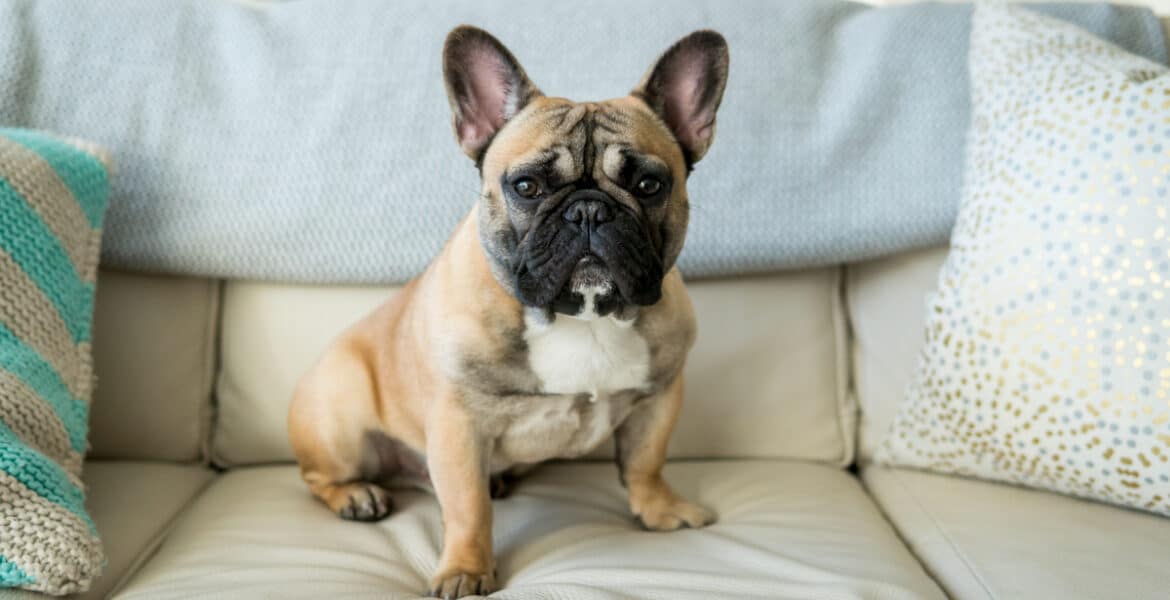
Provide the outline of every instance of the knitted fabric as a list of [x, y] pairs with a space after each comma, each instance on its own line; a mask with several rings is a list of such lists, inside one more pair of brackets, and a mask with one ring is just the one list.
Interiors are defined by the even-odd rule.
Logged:
[[0, 587], [20, 587], [58, 595], [86, 590], [104, 562], [97, 533], [84, 507], [84, 492], [80, 478], [83, 455], [87, 447], [88, 410], [93, 380], [90, 353], [90, 331], [102, 222], [109, 195], [107, 169], [101, 152], [85, 143], [62, 140], [28, 130], [0, 129]]
[[[837, 0], [595, 0], [588, 2], [429, 0], [352, 0], [340, 11], [335, 0], [289, 2], [0, 0], [0, 124], [70, 132], [96, 141], [116, 153], [119, 171], [103, 244], [103, 264], [121, 269], [206, 276], [325, 283], [401, 283], [424, 269], [482, 191], [476, 170], [453, 139], [440, 62], [442, 42], [449, 29], [464, 22], [488, 29], [510, 48], [543, 92], [580, 101], [624, 95], [672, 42], [698, 28], [718, 29], [730, 43], [731, 64], [713, 146], [688, 182], [691, 222], [679, 265], [687, 278], [716, 277], [849, 262], [946, 242], [958, 207], [969, 106], [967, 67], [970, 5], [929, 3], [878, 8]], [[1158, 19], [1146, 8], [1073, 4], [1040, 8], [1160, 63], [1167, 59]]]

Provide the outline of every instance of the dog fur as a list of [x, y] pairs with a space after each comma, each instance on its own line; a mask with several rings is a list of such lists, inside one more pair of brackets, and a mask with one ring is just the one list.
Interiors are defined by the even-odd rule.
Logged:
[[727, 74], [727, 44], [716, 32], [697, 31], [670, 48], [629, 96], [601, 102], [580, 103], [542, 95], [505, 47], [484, 31], [462, 26], [451, 32], [444, 50], [444, 70], [458, 142], [478, 166], [483, 184], [481, 197], [428, 268], [378, 309], [342, 333], [298, 384], [289, 414], [290, 439], [308, 488], [332, 510], [346, 519], [378, 520], [392, 513], [387, 487], [401, 481], [429, 482], [439, 501], [443, 519], [443, 549], [430, 592], [445, 598], [488, 593], [497, 588], [491, 541], [491, 496], [510, 475], [544, 460], [582, 456], [613, 434], [620, 479], [627, 488], [630, 510], [650, 530], [705, 526], [715, 518], [709, 511], [678, 496], [661, 476], [668, 440], [683, 399], [682, 369], [696, 329], [691, 304], [675, 262], [684, 243], [688, 219], [687, 181], [692, 166], [709, 148]]

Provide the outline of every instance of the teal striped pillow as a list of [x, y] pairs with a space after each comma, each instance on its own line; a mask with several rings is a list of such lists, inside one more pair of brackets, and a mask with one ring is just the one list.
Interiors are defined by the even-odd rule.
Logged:
[[0, 128], [0, 587], [19, 587], [55, 594], [85, 591], [104, 563], [98, 534], [84, 507], [84, 490], [79, 477], [87, 442], [89, 404], [93, 380], [90, 352], [90, 331], [102, 222], [110, 193], [105, 157], [96, 147], [31, 131]]

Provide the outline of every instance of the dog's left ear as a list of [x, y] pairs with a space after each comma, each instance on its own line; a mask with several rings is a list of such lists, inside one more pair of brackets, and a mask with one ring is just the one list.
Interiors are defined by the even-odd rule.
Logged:
[[713, 140], [717, 110], [720, 104], [728, 76], [729, 58], [727, 43], [721, 34], [710, 30], [699, 30], [679, 40], [662, 55], [631, 94], [644, 100], [667, 124], [682, 147], [688, 163], [694, 163], [703, 157]]
[[533, 99], [542, 95], [540, 90], [530, 81], [517, 60], [502, 43], [484, 30], [465, 25], [456, 28], [449, 33], [443, 49], [443, 71], [457, 139], [464, 152], [474, 160], [478, 160], [493, 136], [506, 122]]

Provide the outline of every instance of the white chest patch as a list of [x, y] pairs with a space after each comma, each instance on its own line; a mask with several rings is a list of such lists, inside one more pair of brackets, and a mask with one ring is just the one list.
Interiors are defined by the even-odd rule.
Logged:
[[589, 296], [580, 318], [558, 314], [551, 324], [527, 316], [524, 337], [528, 347], [529, 367], [539, 380], [541, 393], [549, 395], [529, 398], [498, 440], [492, 468], [501, 468], [518, 463], [534, 463], [553, 458], [571, 458], [586, 454], [604, 440], [630, 412], [632, 398], [616, 392], [645, 389], [648, 384], [650, 355], [648, 345], [633, 327], [633, 321], [620, 321], [611, 316], [599, 317], [593, 309], [593, 300]]
[[645, 340], [633, 329], [632, 322], [623, 322], [609, 316], [586, 320], [559, 315], [549, 324], [537, 323], [529, 318], [525, 335], [531, 369], [541, 382], [542, 392], [550, 394], [590, 394], [596, 399], [609, 393], [624, 390], [645, 388], [649, 372], [649, 350]]

